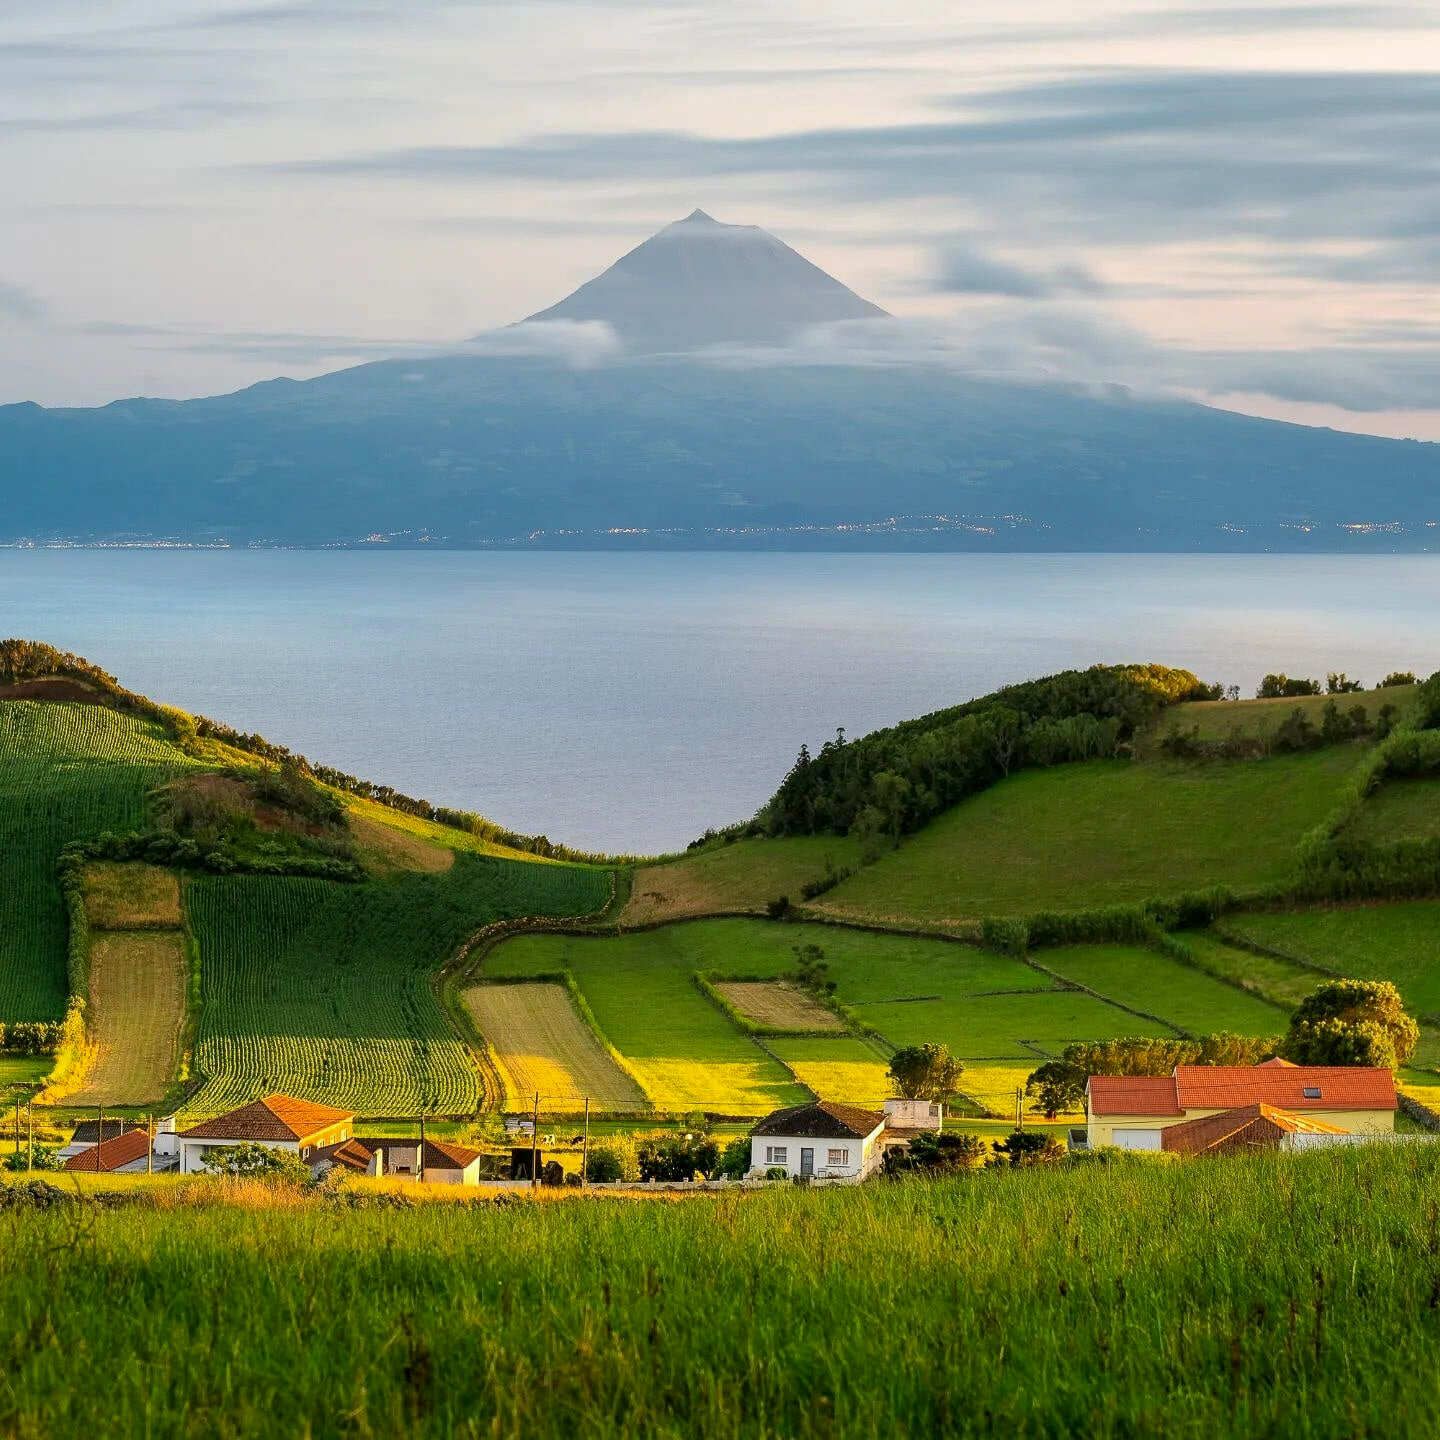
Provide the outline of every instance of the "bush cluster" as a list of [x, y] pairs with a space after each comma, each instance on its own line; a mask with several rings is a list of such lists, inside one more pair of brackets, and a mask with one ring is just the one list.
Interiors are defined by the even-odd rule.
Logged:
[[62, 1042], [64, 1031], [63, 1022], [29, 1021], [13, 1021], [8, 1023], [0, 1022], [0, 1053], [31, 1057], [54, 1054]]
[[364, 879], [364, 870], [355, 862], [337, 857], [288, 853], [255, 856], [238, 854], [225, 843], [206, 844], [166, 829], [122, 833], [104, 832], [90, 840], [73, 842], [65, 847], [60, 861], [62, 869], [81, 865], [87, 860], [137, 861], [188, 869], [199, 869], [218, 874], [240, 873], [279, 876], [295, 876], [353, 882]]

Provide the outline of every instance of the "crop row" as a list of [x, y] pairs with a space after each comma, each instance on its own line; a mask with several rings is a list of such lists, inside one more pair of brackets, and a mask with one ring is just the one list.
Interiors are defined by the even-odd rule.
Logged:
[[146, 793], [187, 762], [150, 722], [99, 707], [28, 702], [0, 703], [0, 1020], [57, 1019], [64, 1011], [66, 996], [66, 919], [55, 871], [57, 856], [66, 843], [111, 829], [134, 829], [144, 817]]
[[195, 1067], [207, 1080], [189, 1108], [207, 1114], [275, 1090], [339, 1104], [368, 1114], [461, 1113], [478, 1107], [481, 1087], [468, 1048], [455, 1036], [432, 991], [434, 972], [471, 933], [496, 919], [525, 914], [560, 915], [598, 909], [609, 890], [603, 871], [461, 855], [450, 872], [348, 886], [308, 879], [233, 876], [198, 878], [189, 889], [189, 911], [202, 956], [202, 1008]]

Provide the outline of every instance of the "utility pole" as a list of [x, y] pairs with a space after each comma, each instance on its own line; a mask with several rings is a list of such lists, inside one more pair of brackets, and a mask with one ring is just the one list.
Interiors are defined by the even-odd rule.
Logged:
[[96, 1150], [94, 1156], [94, 1168], [97, 1176], [100, 1172], [100, 1158], [99, 1148], [104, 1142], [104, 1116], [103, 1103], [97, 1105], [97, 1121], [98, 1125]]
[[584, 1098], [584, 1126], [582, 1152], [581, 1183], [581, 1189], [588, 1187], [588, 1163], [590, 1100], [587, 1094]]
[[538, 1185], [538, 1116], [540, 1096], [538, 1090], [534, 1096], [534, 1105], [532, 1119], [532, 1140], [531, 1177], [532, 1189]]
[[1023, 1132], [1023, 1089], [1017, 1086], [1016, 1091], [1016, 1132]]
[[417, 1150], [416, 1169], [416, 1178], [417, 1182], [423, 1181], [424, 1174], [425, 1117], [422, 1110], [419, 1117], [419, 1145]]
[[147, 1175], [153, 1175], [153, 1144], [155, 1136], [153, 1114], [147, 1114], [146, 1118], [147, 1140], [147, 1166], [146, 1171]]
[[34, 1150], [33, 1109], [33, 1096], [28, 1098], [26, 1103], [27, 1125], [27, 1174], [33, 1174]]

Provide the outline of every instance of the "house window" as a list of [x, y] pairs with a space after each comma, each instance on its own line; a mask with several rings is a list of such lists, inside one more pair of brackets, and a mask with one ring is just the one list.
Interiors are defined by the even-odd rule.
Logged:
[[1302, 1091], [1304, 1098], [1311, 1099], [1317, 1099], [1321, 1098], [1322, 1094], [1320, 1087], [1304, 1087]]
[[848, 1148], [829, 1148], [827, 1154], [827, 1164], [832, 1167], [849, 1165], [849, 1153]]
[[783, 1165], [788, 1163], [788, 1146], [766, 1146], [766, 1164], [772, 1164]]

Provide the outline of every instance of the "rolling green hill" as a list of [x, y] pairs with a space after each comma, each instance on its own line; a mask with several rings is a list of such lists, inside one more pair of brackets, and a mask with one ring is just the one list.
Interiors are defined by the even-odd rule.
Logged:
[[[379, 1116], [470, 1115], [546, 1085], [558, 1113], [592, 1101], [621, 1112], [751, 1115], [813, 1095], [872, 1104], [884, 1094], [887, 1058], [898, 1046], [941, 1041], [966, 1063], [959, 1108], [975, 1117], [1008, 1114], [1028, 1072], [1072, 1042], [1131, 1035], [1278, 1034], [1302, 996], [1328, 973], [1394, 978], [1424, 1024], [1411, 1082], [1439, 1081], [1440, 967], [1430, 939], [1440, 887], [1440, 842], [1431, 812], [1431, 750], [1409, 731], [1382, 742], [1380, 728], [1327, 744], [1317, 729], [1293, 749], [1246, 759], [1170, 758], [1146, 739], [1168, 724], [1269, 728], [1272, 707], [1194, 700], [1196, 677], [1156, 666], [1098, 668], [1023, 685], [803, 760], [756, 824], [708, 839], [684, 856], [622, 871], [527, 853], [498, 826], [411, 802], [380, 803], [381, 788], [298, 762], [277, 748], [130, 695], [84, 662], [62, 656], [67, 668], [0, 702], [0, 1021], [59, 1018], [72, 974], [92, 1005], [87, 1034], [109, 1057], [55, 1091], [104, 1103], [104, 1085], [168, 1097], [193, 1116], [278, 1088]], [[79, 843], [88, 926], [71, 945], [59, 856]], [[796, 987], [799, 950], [820, 961], [833, 993], [808, 1000]], [[31, 1077], [39, 1061], [10, 1055], [7, 1069]], [[1415, 716], [1425, 716], [1423, 686], [1407, 698]], [[1381, 762], [1404, 739], [1404, 763]], [[848, 834], [818, 822], [849, 816]]]

